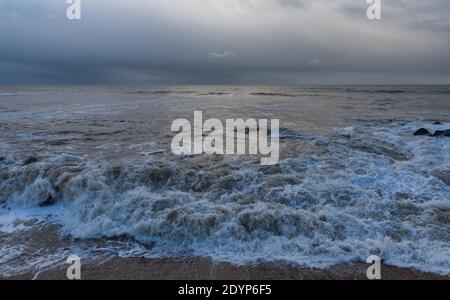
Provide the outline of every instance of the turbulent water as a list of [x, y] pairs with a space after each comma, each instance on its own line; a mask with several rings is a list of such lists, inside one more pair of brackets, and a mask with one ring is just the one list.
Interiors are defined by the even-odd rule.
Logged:
[[[0, 276], [12, 273], [18, 257], [23, 254], [23, 245], [13, 241], [31, 229], [22, 219], [38, 218], [37, 224], [56, 223], [62, 236], [84, 240], [131, 241], [140, 250], [125, 254], [152, 257], [199, 256], [241, 264], [249, 264], [261, 261], [284, 262], [313, 267], [326, 267], [335, 264], [366, 260], [370, 255], [378, 255], [388, 264], [450, 275], [450, 137], [413, 136], [416, 130], [423, 127], [431, 131], [450, 129], [450, 86], [361, 87], [245, 87], [227, 86], [95, 87], [87, 86], [65, 87], [21, 87], [0, 88], [0, 251]], [[280, 163], [275, 166], [260, 166], [258, 156], [174, 156], [169, 148], [173, 135], [170, 131], [172, 120], [179, 118], [193, 119], [193, 110], [202, 110], [206, 118], [253, 118], [280, 119]], [[47, 254], [47, 261], [38, 263], [48, 265], [56, 258]], [[109, 250], [114, 251], [114, 244], [108, 244]]]

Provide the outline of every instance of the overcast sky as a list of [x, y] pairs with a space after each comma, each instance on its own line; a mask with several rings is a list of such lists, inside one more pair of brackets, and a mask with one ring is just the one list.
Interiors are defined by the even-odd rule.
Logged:
[[370, 21], [366, 18], [367, 0], [82, 0], [82, 20], [69, 21], [66, 17], [67, 0], [0, 0], [0, 83], [134, 83], [275, 84], [346, 84], [423, 83], [450, 84], [450, 0], [382, 0], [382, 20]]

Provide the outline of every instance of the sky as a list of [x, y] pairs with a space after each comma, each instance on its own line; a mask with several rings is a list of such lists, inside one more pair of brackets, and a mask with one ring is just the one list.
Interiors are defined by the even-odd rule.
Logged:
[[226, 84], [450, 84], [450, 0], [381, 0], [382, 20], [369, 20], [366, 15], [368, 5], [365, 0], [81, 0], [81, 20], [70, 20], [66, 18], [67, 0], [0, 0], [0, 84]]

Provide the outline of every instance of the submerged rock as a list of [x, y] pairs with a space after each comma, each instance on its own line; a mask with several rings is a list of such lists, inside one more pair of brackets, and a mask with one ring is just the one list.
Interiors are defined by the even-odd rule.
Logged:
[[25, 160], [23, 164], [24, 166], [32, 164], [38, 162], [38, 159], [35, 157], [31, 157], [33, 156], [29, 157]]
[[436, 131], [433, 135], [433, 137], [450, 137], [450, 129], [446, 129], [448, 130], [440, 130]]
[[421, 128], [417, 130], [414, 134], [416, 136], [420, 136], [431, 135], [431, 134], [428, 130], [424, 128]]

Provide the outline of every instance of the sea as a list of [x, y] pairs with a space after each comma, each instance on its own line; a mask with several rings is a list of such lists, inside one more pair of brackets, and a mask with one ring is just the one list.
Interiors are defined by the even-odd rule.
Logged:
[[[315, 268], [365, 261], [372, 255], [378, 255], [385, 264], [450, 275], [450, 137], [432, 136], [435, 131], [450, 129], [450, 86], [136, 86], [88, 86], [23, 86], [0, 86], [0, 277], [7, 277], [32, 270], [39, 272], [60, 262], [71, 253], [86, 257], [100, 253], [142, 258], [205, 257], [214, 261], [245, 265], [267, 262]], [[194, 111], [202, 111], [204, 119], [278, 119], [280, 123], [280, 159], [278, 165], [261, 166], [259, 157], [250, 155], [174, 155], [170, 146], [175, 133], [171, 131], [172, 121], [181, 118], [193, 120]], [[413, 135], [420, 128], [426, 128], [431, 135]]]

